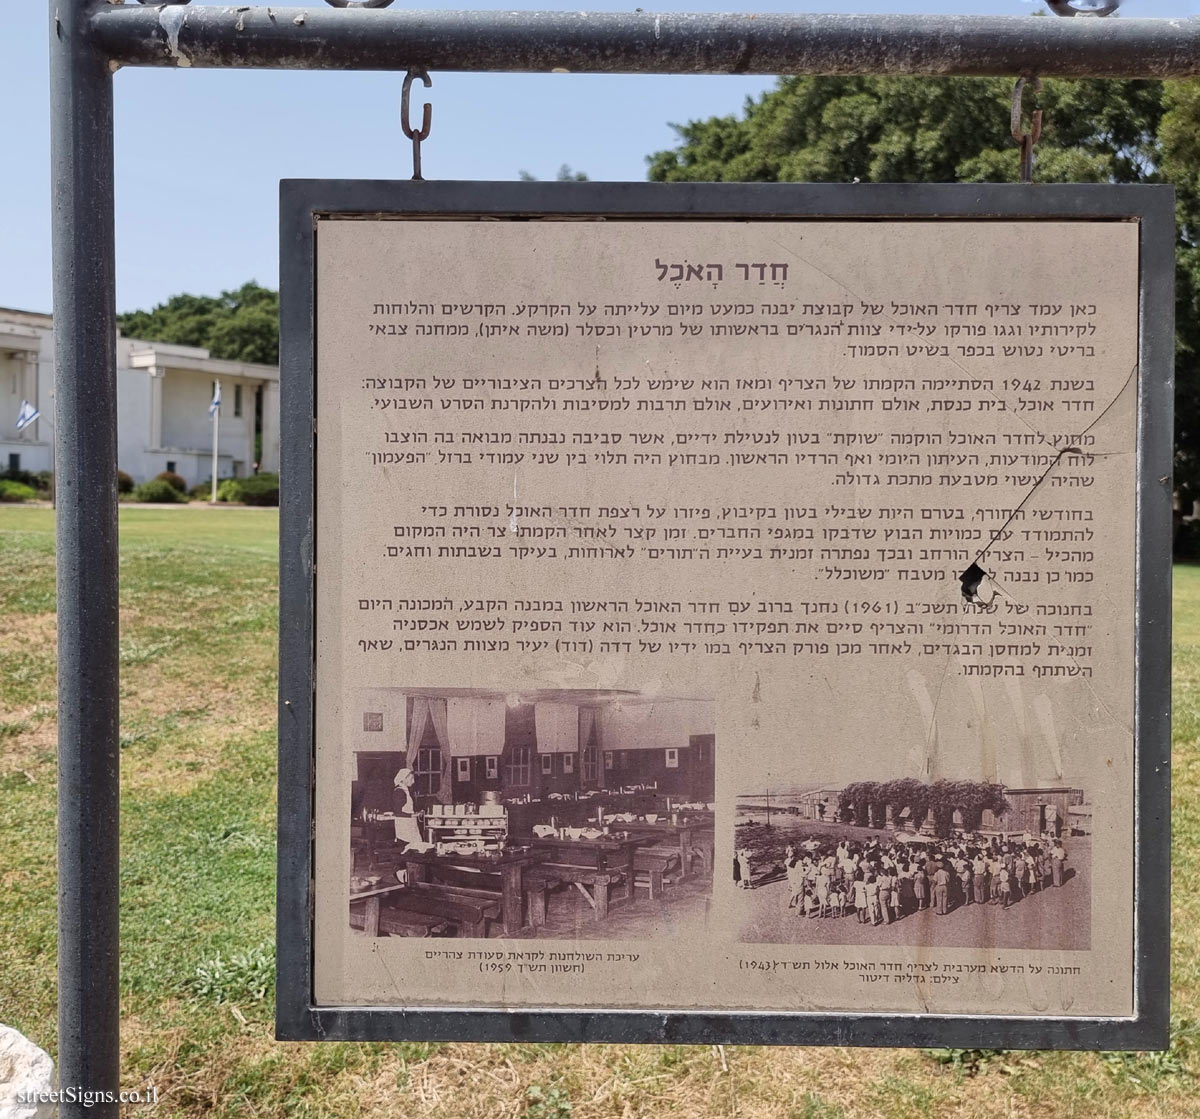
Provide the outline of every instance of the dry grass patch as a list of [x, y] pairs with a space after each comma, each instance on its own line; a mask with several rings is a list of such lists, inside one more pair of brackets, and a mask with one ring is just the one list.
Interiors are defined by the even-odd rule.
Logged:
[[5, 614], [3, 626], [0, 630], [0, 656], [34, 645], [47, 645], [56, 648], [57, 636], [57, 620], [55, 612], [35, 613], [21, 613], [13, 611]]

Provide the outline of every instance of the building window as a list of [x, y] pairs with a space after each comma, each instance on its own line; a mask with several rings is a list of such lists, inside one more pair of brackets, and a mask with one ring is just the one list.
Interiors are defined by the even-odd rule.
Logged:
[[604, 751], [604, 766], [606, 771], [611, 771], [614, 767], [614, 751]]
[[437, 747], [423, 746], [417, 753], [414, 775], [416, 780], [413, 792], [419, 796], [434, 796], [438, 794], [441, 784], [441, 750]]
[[551, 775], [553, 772], [553, 754], [542, 754], [540, 757], [541, 771], [543, 775]]
[[460, 757], [456, 759], [456, 779], [461, 782], [469, 782], [471, 779], [471, 766], [469, 757]]
[[575, 756], [572, 754], [563, 754], [563, 772], [567, 774], [573, 774], [575, 769]]
[[494, 780], [498, 778], [499, 772], [499, 759], [495, 756], [487, 756], [485, 759], [485, 775], [488, 780]]
[[166, 470], [173, 473], [177, 472], [177, 462], [172, 460], [168, 460], [166, 464]]
[[584, 785], [592, 785], [598, 781], [598, 774], [597, 747], [589, 746], [583, 749], [581, 753], [581, 780]]
[[20, 465], [21, 457], [19, 453], [9, 453], [8, 458], [8, 469], [15, 472], [21, 469]]
[[235, 417], [242, 417], [242, 404], [243, 396], [242, 385], [236, 384], [234, 387], [234, 398], [233, 413]]
[[363, 728], [364, 732], [383, 732], [383, 712], [364, 712], [363, 717]]
[[526, 786], [530, 784], [530, 767], [531, 749], [527, 746], [515, 746], [510, 750], [506, 767], [506, 776], [507, 784], [511, 786]]
[[675, 769], [679, 768], [679, 752], [677, 748], [668, 748], [665, 752], [665, 762], [666, 768]]

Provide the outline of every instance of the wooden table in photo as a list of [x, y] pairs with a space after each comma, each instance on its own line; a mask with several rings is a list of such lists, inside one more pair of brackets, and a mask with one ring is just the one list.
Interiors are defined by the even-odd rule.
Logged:
[[349, 898], [351, 904], [365, 900], [364, 931], [368, 937], [378, 937], [382, 896], [404, 889], [404, 884], [393, 880], [389, 882], [382, 882], [365, 890], [357, 891], [351, 890]]
[[524, 875], [528, 867], [544, 860], [545, 854], [529, 848], [507, 848], [497, 856], [479, 855], [439, 855], [433, 852], [405, 852], [400, 858], [407, 869], [410, 883], [427, 883], [436, 879], [439, 867], [500, 875], [501, 920], [504, 936], [517, 936], [523, 927]]
[[[635, 857], [637, 849], [642, 841], [632, 835], [627, 838], [612, 836], [590, 839], [533, 838], [530, 845], [551, 865], [565, 869], [573, 867], [602, 874], [620, 874], [624, 880], [623, 892], [618, 896], [622, 900], [632, 900], [634, 895]], [[593, 893], [588, 895], [585, 881], [577, 880], [572, 882], [588, 900], [598, 918], [606, 917], [608, 907], [607, 884], [593, 882]]]
[[701, 819], [681, 821], [678, 825], [667, 822], [635, 822], [628, 825], [629, 833], [643, 839], [649, 838], [651, 843], [663, 840], [674, 840], [679, 850], [681, 866], [681, 877], [685, 879], [690, 876], [690, 862], [693, 854], [699, 854], [707, 871], [711, 873], [711, 854], [701, 845], [696, 845], [695, 838], [699, 833], [712, 829], [712, 822]]

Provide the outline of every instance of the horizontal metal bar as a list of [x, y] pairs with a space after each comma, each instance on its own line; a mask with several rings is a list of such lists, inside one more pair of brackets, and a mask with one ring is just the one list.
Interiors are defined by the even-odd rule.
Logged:
[[1200, 75], [1200, 18], [1121, 20], [877, 15], [694, 14], [369, 10], [105, 5], [91, 14], [91, 33], [95, 47], [111, 60], [124, 65], [320, 69], [402, 70], [417, 66], [440, 71], [708, 74], [910, 74], [988, 76], [1027, 73], [1067, 77], [1187, 77]]

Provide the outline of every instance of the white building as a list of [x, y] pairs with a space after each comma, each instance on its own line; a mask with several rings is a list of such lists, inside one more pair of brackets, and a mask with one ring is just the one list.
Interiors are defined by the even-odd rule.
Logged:
[[[277, 366], [214, 359], [202, 348], [128, 339], [117, 334], [118, 467], [140, 483], [167, 469], [181, 474], [191, 487], [211, 479], [213, 425], [208, 413], [215, 381], [220, 380], [222, 397], [219, 427], [218, 478], [251, 474], [256, 460], [256, 437], [261, 437], [261, 471], [279, 470], [279, 375]], [[0, 470], [14, 468], [35, 473], [52, 469], [54, 429], [54, 346], [52, 317], [48, 314], [0, 309]], [[43, 415], [19, 432], [15, 429], [17, 417], [23, 399], [35, 405]]]

